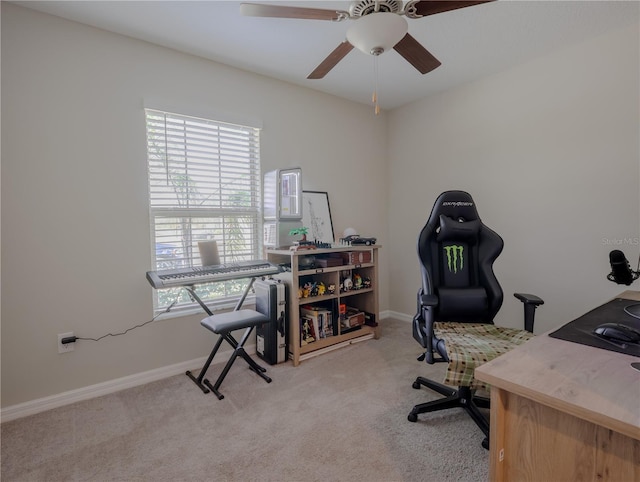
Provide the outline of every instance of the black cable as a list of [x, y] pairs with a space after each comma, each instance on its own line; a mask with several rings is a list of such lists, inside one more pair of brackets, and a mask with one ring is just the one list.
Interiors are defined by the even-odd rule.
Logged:
[[61, 341], [63, 344], [68, 343], [74, 342], [78, 340], [93, 341], [98, 341], [106, 337], [111, 336], [120, 336], [125, 334], [133, 330], [144, 326], [155, 321], [157, 317], [170, 311], [172, 307], [176, 304], [178, 300], [176, 299], [163, 311], [157, 314], [151, 319], [145, 322], [138, 325], [132, 327], [122, 332], [113, 334], [114, 333], [109, 333], [104, 335], [97, 338], [83, 337], [70, 337], [66, 338]]

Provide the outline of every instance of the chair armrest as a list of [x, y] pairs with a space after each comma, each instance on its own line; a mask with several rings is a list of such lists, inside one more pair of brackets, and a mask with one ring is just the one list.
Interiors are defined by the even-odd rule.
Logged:
[[522, 293], [514, 293], [514, 296], [521, 301], [526, 304], [533, 304], [536, 306], [544, 304], [544, 301], [540, 298], [534, 295]]
[[428, 306], [433, 307], [438, 305], [438, 298], [436, 295], [432, 294], [422, 294], [420, 298], [420, 302], [422, 306]]
[[521, 301], [524, 305], [524, 322], [525, 330], [532, 333], [534, 324], [535, 310], [538, 306], [544, 304], [544, 301], [540, 298], [534, 295], [522, 293], [514, 293], [514, 296]]
[[428, 317], [428, 308], [433, 307], [438, 305], [438, 299], [436, 295], [432, 294], [424, 294], [423, 288], [420, 288], [417, 294], [417, 307], [416, 314], [413, 319], [413, 337], [426, 351], [424, 355], [419, 358], [422, 359], [426, 358], [428, 363], [433, 363], [433, 350], [432, 339], [433, 333], [430, 324], [428, 328], [425, 318], [426, 314]]

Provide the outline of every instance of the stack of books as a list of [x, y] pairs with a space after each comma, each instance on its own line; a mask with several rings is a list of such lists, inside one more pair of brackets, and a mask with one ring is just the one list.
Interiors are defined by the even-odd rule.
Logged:
[[334, 321], [332, 311], [320, 306], [305, 305], [300, 307], [300, 345], [304, 346], [315, 341], [336, 335], [337, 325]]

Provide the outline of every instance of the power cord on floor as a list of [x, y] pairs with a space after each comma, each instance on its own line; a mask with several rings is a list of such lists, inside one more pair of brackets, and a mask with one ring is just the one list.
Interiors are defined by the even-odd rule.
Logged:
[[92, 341], [99, 341], [107, 337], [112, 336], [112, 337], [124, 335], [130, 331], [144, 326], [153, 322], [161, 315], [169, 312], [176, 304], [178, 300], [176, 299], [163, 311], [157, 314], [151, 319], [145, 322], [129, 328], [123, 332], [117, 333], [109, 333], [104, 335], [97, 338], [83, 337], [79, 337], [73, 336], [62, 338], [59, 342], [64, 345], [71, 343], [74, 343], [79, 340]]

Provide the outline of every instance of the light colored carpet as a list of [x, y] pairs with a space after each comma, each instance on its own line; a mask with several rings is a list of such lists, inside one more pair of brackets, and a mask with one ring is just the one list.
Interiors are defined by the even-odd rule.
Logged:
[[[415, 361], [421, 347], [412, 339], [410, 323], [383, 319], [381, 338], [349, 346], [311, 359], [294, 368], [290, 362], [275, 366], [265, 365], [274, 382], [268, 384], [249, 370], [244, 360], [238, 359], [220, 389], [225, 396], [220, 402], [213, 394], [204, 395], [185, 374], [5, 423], [1, 427], [1, 477], [3, 482], [22, 481], [424, 481], [483, 481], [488, 479], [488, 453], [480, 446], [484, 436], [461, 408], [419, 416], [418, 423], [408, 422], [407, 416], [414, 404], [440, 397], [427, 389], [414, 390], [411, 384], [418, 374], [442, 381], [445, 366]], [[222, 366], [212, 366], [207, 376], [214, 381]]]

